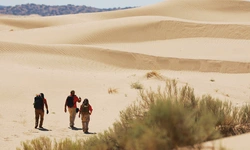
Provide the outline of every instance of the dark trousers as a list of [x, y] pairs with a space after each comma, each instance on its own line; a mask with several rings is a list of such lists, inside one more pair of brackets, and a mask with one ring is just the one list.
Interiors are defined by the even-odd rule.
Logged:
[[[44, 110], [42, 109], [35, 109], [35, 127], [37, 127], [38, 126], [38, 122], [39, 124], [39, 127], [42, 127], [44, 118]], [[39, 121], [39, 120], [40, 118], [40, 124]]]

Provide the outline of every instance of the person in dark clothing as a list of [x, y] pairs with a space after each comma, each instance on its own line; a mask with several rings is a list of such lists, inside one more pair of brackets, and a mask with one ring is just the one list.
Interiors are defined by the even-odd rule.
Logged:
[[[39, 124], [39, 128], [43, 128], [44, 114], [44, 106], [46, 107], [46, 111], [47, 115], [49, 113], [47, 101], [45, 98], [43, 93], [40, 93], [39, 95], [38, 93], [34, 99], [35, 116], [35, 128], [37, 128]], [[40, 123], [39, 121], [40, 118]]]

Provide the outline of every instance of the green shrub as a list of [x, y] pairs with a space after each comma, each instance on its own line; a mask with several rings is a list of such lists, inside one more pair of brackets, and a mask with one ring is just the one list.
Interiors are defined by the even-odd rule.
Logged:
[[[42, 137], [36, 138], [30, 141], [28, 140], [24, 142], [21, 142], [21, 143], [23, 150], [52, 150], [52, 143], [50, 139], [50, 138], [44, 136], [40, 136]], [[17, 150], [21, 150], [21, 148], [17, 148]]]

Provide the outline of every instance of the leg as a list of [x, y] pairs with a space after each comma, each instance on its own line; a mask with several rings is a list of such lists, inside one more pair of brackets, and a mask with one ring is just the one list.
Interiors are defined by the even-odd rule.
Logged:
[[74, 127], [74, 123], [76, 114], [76, 108], [68, 108], [68, 109], [70, 116], [69, 118], [70, 122], [70, 127]]
[[38, 109], [35, 109], [35, 128], [37, 128], [38, 124], [39, 117], [39, 113]]
[[89, 126], [90, 116], [91, 115], [87, 115], [86, 118], [86, 132], [88, 133]]
[[39, 128], [42, 128], [43, 124], [44, 116], [44, 110], [41, 109], [40, 112], [40, 119]]
[[89, 119], [90, 118], [88, 114], [84, 114], [83, 116], [82, 114], [82, 128], [84, 133], [88, 133], [88, 129]]

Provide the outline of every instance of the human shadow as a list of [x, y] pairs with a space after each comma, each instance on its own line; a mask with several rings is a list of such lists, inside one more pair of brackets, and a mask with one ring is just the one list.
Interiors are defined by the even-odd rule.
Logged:
[[44, 128], [37, 128], [38, 130], [43, 131], [52, 131], [52, 130]]
[[96, 134], [96, 132], [84, 132], [84, 134]]
[[69, 129], [76, 130], [82, 130], [82, 128], [72, 127]]

